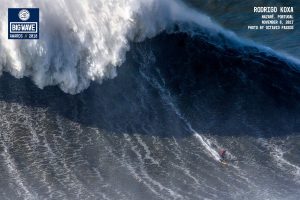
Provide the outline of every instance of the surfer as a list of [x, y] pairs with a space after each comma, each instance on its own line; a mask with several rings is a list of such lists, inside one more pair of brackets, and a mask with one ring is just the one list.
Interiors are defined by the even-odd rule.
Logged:
[[220, 160], [220, 162], [225, 163], [227, 162], [225, 162], [226, 158], [226, 150], [225, 149], [221, 149], [219, 152]]

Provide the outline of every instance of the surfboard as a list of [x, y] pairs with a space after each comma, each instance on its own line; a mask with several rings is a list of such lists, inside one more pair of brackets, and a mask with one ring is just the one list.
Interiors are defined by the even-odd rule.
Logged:
[[220, 159], [219, 162], [225, 165], [228, 165], [228, 162], [224, 161], [226, 160]]
[[228, 163], [224, 161], [220, 161], [222, 164], [227, 165], [228, 165]]

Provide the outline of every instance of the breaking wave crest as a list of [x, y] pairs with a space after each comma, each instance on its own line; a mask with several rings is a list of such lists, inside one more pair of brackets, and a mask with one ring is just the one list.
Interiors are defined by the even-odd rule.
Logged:
[[[91, 81], [97, 81], [101, 83], [103, 79], [113, 78], [117, 75], [116, 68], [124, 62], [126, 53], [129, 49], [129, 43], [143, 40], [146, 38], [152, 37], [164, 30], [170, 30], [174, 24], [191, 20], [209, 28], [216, 28], [217, 26], [207, 17], [188, 8], [178, 1], [164, 0], [111, 0], [107, 1], [101, 0], [90, 0], [86, 1], [74, 0], [52, 0], [40, 1], [34, 0], [23, 2], [4, 0], [0, 9], [0, 17], [7, 20], [7, 8], [14, 7], [36, 7], [40, 8], [40, 39], [31, 41], [13, 40], [7, 40], [5, 36], [0, 38], [0, 72], [7, 71], [18, 79], [26, 76], [31, 78], [39, 88], [43, 88], [49, 85], [57, 85], [65, 92], [73, 94], [81, 91], [85, 89], [89, 86]], [[0, 30], [1, 35], [7, 35], [7, 21], [2, 19]]]

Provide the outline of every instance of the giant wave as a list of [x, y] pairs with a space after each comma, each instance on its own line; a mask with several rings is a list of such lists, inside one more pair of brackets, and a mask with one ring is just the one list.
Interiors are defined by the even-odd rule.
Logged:
[[[233, 33], [220, 27], [206, 16], [187, 7], [178, 1], [164, 0], [134, 1], [30, 1], [26, 4], [5, 0], [3, 5], [10, 7], [39, 7], [41, 14], [41, 39], [30, 41], [8, 40], [1, 38], [0, 64], [3, 75], [0, 80], [0, 140], [1, 156], [0, 192], [4, 199], [206, 199], [299, 199], [300, 169], [299, 165], [300, 101], [300, 82], [299, 61], [252, 42], [240, 39]], [[220, 165], [218, 151], [222, 148], [227, 149], [229, 166]], [[1, 21], [1, 34], [6, 34], [5, 22]], [[0, 7], [1, 18], [5, 18], [6, 8]], [[46, 88], [40, 91], [32, 82], [30, 78], [41, 88]], [[71, 94], [80, 93], [75, 95], [64, 94], [60, 89]], [[19, 79], [12, 78], [6, 71]], [[45, 87], [49, 85], [56, 85], [59, 87]], [[115, 80], [102, 81], [111, 78]]]

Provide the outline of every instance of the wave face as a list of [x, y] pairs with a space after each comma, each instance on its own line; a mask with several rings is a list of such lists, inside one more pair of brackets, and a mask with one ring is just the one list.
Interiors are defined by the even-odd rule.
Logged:
[[[178, 1], [154, 1], [87, 1], [83, 2], [77, 1], [32, 1], [24, 6], [35, 6], [43, 10], [41, 18], [41, 39], [37, 41], [8, 41], [1, 38], [1, 65], [3, 73], [0, 79], [0, 162], [0, 196], [4, 199], [151, 199], [288, 199], [295, 200], [300, 198], [300, 171], [299, 147], [300, 119], [300, 65], [298, 60], [278, 53], [266, 47], [244, 40], [213, 23], [209, 18], [186, 7]], [[227, 151], [228, 166], [220, 165], [218, 151], [224, 147]], [[24, 7], [16, 2], [5, 1], [5, 5]], [[44, 87], [48, 85], [57, 85], [57, 87]], [[57, 17], [65, 16], [65, 21]]]

